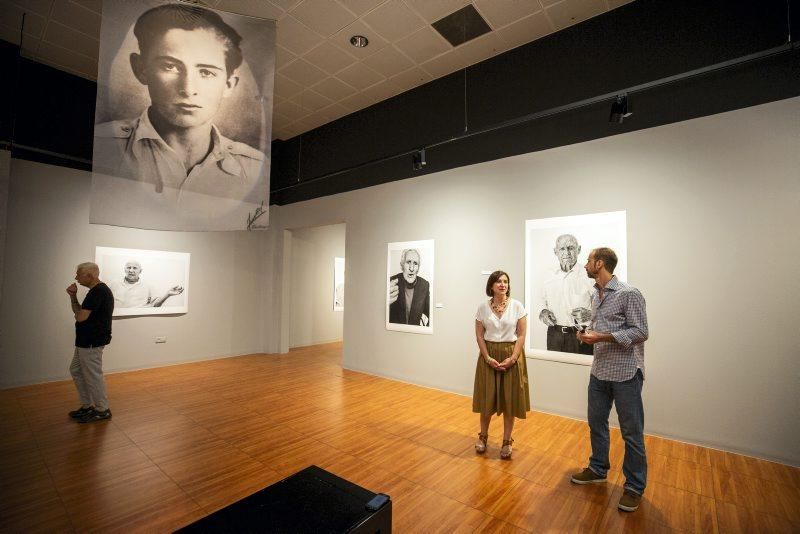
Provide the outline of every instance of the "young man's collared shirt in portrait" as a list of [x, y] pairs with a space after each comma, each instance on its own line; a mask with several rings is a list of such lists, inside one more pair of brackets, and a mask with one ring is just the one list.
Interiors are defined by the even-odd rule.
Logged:
[[211, 127], [211, 149], [205, 159], [188, 171], [173, 149], [163, 140], [150, 121], [147, 109], [138, 118], [112, 121], [98, 125], [95, 131], [95, 145], [96, 171], [113, 176], [119, 176], [153, 184], [153, 191], [160, 194], [166, 189], [195, 192], [215, 197], [242, 199], [248, 197], [258, 182], [263, 171], [265, 158], [263, 153], [243, 143], [236, 142], [223, 136], [215, 126]]

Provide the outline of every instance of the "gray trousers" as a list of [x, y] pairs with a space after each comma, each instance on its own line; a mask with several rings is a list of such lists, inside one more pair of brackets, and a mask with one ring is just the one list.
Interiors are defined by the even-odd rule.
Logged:
[[70, 367], [70, 372], [78, 392], [80, 403], [84, 406], [94, 405], [97, 410], [104, 411], [109, 408], [102, 368], [102, 355], [104, 346], [88, 348], [76, 347]]

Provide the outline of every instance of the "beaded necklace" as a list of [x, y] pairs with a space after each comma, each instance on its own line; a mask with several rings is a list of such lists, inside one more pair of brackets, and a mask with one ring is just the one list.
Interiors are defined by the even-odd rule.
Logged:
[[490, 306], [493, 312], [501, 315], [505, 310], [507, 306], [508, 301], [508, 297], [506, 296], [503, 301], [499, 304], [494, 303], [494, 298], [490, 299]]

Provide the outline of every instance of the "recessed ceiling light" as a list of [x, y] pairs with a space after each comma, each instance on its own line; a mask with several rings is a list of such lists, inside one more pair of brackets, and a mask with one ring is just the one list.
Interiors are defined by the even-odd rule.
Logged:
[[363, 48], [367, 46], [369, 41], [365, 36], [355, 35], [350, 38], [350, 42], [354, 47], [359, 48]]

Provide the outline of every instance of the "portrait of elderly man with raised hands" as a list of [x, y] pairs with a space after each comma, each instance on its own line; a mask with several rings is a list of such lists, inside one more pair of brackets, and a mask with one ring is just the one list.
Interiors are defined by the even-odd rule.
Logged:
[[112, 283], [112, 290], [114, 295], [116, 308], [123, 308], [160, 307], [170, 298], [182, 294], [185, 289], [179, 285], [172, 286], [161, 295], [156, 295], [151, 285], [141, 278], [143, 270], [142, 265], [138, 260], [132, 259], [126, 262], [124, 268], [124, 275], [122, 279]]

